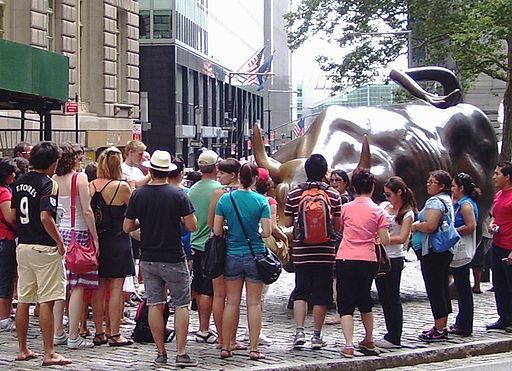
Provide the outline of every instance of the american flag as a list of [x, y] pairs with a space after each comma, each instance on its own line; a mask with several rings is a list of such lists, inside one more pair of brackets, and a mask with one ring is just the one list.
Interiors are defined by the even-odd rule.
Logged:
[[[247, 71], [245, 72], [252, 73], [256, 73], [259, 69], [264, 51], [263, 47], [258, 53], [251, 58], [247, 65]], [[257, 84], [258, 82], [258, 76], [256, 75], [250, 75], [252, 76], [248, 76], [244, 83], [247, 84]]]
[[293, 131], [294, 134], [296, 138], [300, 137], [300, 136], [304, 135], [305, 130], [305, 126], [304, 119], [302, 118], [300, 118], [295, 124]]

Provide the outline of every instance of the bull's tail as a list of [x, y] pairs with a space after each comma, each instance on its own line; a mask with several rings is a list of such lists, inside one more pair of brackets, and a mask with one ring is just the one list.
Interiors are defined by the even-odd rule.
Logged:
[[[462, 89], [459, 80], [453, 72], [445, 68], [439, 67], [422, 67], [420, 68], [412, 68], [404, 72], [396, 70], [390, 71], [390, 78], [399, 84], [414, 96], [429, 103], [438, 108], [446, 108], [454, 106], [461, 102], [462, 98]], [[417, 82], [419, 81], [435, 81], [441, 84], [443, 88], [443, 96], [439, 96], [425, 91]]]

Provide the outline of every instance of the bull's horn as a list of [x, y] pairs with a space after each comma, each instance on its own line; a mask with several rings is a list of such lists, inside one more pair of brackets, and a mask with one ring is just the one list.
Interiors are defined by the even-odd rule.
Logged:
[[371, 166], [371, 156], [369, 147], [368, 136], [367, 134], [364, 134], [360, 158], [357, 168], [361, 168], [365, 169], [370, 170]]
[[259, 166], [267, 169], [274, 180], [280, 179], [280, 171], [281, 163], [273, 158], [268, 158], [262, 139], [261, 130], [259, 124], [255, 123], [253, 127], [253, 131], [252, 140], [253, 150], [256, 162]]

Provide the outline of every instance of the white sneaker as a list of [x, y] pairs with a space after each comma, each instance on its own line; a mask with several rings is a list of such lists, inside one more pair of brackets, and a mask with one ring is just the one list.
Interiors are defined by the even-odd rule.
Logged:
[[64, 332], [62, 335], [58, 336], [54, 336], [54, 345], [66, 345], [68, 340], [68, 337], [66, 333]]
[[259, 340], [259, 345], [264, 346], [268, 346], [272, 344], [274, 342], [271, 339], [262, 333], [260, 333]]
[[0, 320], [0, 332], [6, 332], [15, 331], [15, 320], [12, 318], [7, 318], [3, 320]]
[[[261, 332], [259, 338], [259, 345], [264, 346], [268, 346], [272, 344], [273, 342], [272, 340]], [[243, 340], [245, 342], [250, 342], [249, 330], [246, 327], [246, 329]]]
[[75, 340], [68, 338], [67, 343], [67, 347], [70, 349], [75, 349], [90, 348], [94, 347], [94, 343], [89, 342], [84, 338], [80, 336], [78, 336]]

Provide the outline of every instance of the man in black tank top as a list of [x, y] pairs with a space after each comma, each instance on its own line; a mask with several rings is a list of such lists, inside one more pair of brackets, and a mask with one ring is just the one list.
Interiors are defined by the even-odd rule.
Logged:
[[36, 358], [36, 354], [27, 347], [28, 314], [30, 304], [36, 302], [40, 304], [39, 322], [43, 337], [44, 349], [43, 366], [56, 365], [65, 365], [73, 362], [54, 352], [53, 342], [54, 332], [53, 305], [56, 300], [66, 300], [66, 278], [64, 268], [64, 247], [62, 238], [55, 223], [55, 219], [58, 202], [58, 185], [50, 177], [54, 174], [61, 151], [54, 142], [41, 142], [33, 147], [29, 161], [33, 170], [21, 177], [14, 183], [11, 207], [15, 212], [19, 244], [17, 248], [18, 276], [18, 303], [16, 315], [16, 323], [19, 346], [19, 353], [16, 359], [21, 361]]

